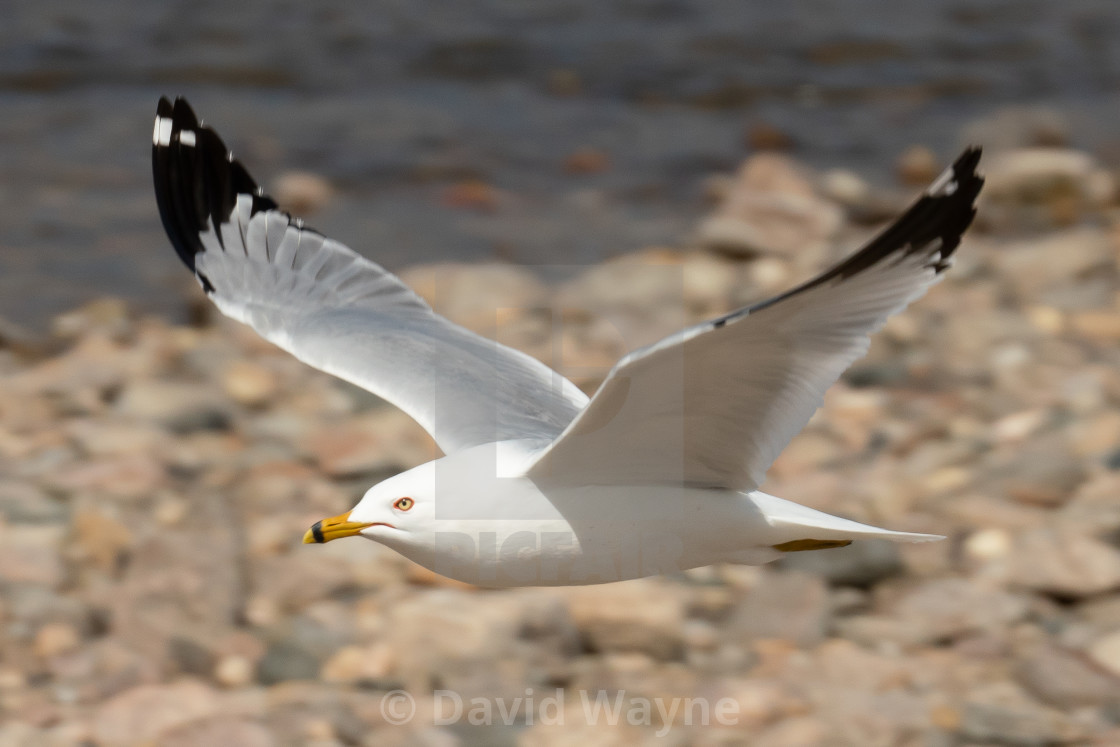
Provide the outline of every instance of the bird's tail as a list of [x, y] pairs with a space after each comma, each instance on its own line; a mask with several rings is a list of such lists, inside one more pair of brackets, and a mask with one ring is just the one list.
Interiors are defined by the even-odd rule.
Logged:
[[749, 494], [749, 498], [757, 507], [773, 530], [771, 548], [783, 552], [792, 552], [845, 546], [854, 540], [875, 538], [901, 542], [924, 542], [945, 539], [940, 535], [895, 531], [856, 522], [819, 511], [764, 493], [756, 491]]

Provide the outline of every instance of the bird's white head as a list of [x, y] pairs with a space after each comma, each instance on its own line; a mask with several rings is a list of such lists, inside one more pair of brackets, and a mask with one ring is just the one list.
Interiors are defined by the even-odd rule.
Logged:
[[351, 511], [315, 523], [304, 535], [303, 543], [323, 543], [344, 537], [359, 535], [378, 541], [400, 543], [407, 541], [407, 537], [428, 529], [434, 519], [434, 491], [432, 483], [432, 471], [427, 464], [397, 475], [371, 487]]

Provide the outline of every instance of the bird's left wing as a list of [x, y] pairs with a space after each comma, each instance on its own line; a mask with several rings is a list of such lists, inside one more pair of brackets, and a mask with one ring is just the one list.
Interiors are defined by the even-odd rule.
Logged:
[[179, 256], [195, 274], [208, 296], [224, 314], [252, 326], [259, 334], [306, 363], [369, 390], [403, 409], [431, 434], [445, 453], [492, 441], [555, 438], [587, 402], [587, 397], [567, 379], [530, 356], [479, 336], [438, 315], [395, 276], [345, 246], [309, 228], [279, 209], [261, 190], [212, 129], [200, 124], [185, 100], [160, 99], [153, 138], [153, 168], [157, 201], [164, 227]]
[[905, 214], [861, 250], [826, 273], [778, 297], [695, 326], [626, 356], [616, 365], [589, 404], [527, 471], [537, 482], [613, 485], [669, 484], [749, 490], [759, 487], [771, 462], [822, 404], [824, 392], [852, 362], [866, 353], [870, 334], [939, 279], [975, 214], [974, 203], [984, 180], [975, 173], [981, 151], [969, 148]]

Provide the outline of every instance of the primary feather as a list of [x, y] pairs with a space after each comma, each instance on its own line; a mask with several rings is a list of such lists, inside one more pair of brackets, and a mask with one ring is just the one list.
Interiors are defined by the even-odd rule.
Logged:
[[533, 358], [471, 332], [438, 315], [393, 274], [280, 210], [261, 190], [212, 129], [200, 123], [185, 100], [159, 102], [153, 140], [153, 169], [159, 213], [176, 252], [195, 274], [206, 293], [224, 314], [252, 326], [258, 333], [306, 363], [369, 390], [403, 409], [429, 431], [445, 454], [493, 441], [525, 439], [551, 441], [587, 402], [587, 396], [565, 378]]
[[768, 466], [822, 404], [824, 392], [852, 362], [867, 353], [870, 334], [941, 278], [975, 213], [974, 202], [984, 181], [976, 173], [980, 150], [967, 149], [905, 214], [854, 255], [811, 281], [774, 298], [684, 330], [650, 346], [631, 353], [617, 363], [591, 401], [530, 469], [529, 475], [544, 482], [574, 481], [605, 485], [669, 484], [751, 491], [761, 484]]

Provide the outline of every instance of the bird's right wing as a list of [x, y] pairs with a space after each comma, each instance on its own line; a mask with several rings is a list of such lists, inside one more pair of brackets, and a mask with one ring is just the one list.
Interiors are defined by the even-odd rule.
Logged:
[[341, 244], [323, 236], [281, 210], [261, 190], [212, 129], [200, 124], [186, 100], [159, 101], [153, 140], [153, 168], [157, 200], [163, 224], [178, 255], [195, 274], [208, 296], [224, 314], [247, 324], [264, 337], [306, 363], [366, 389], [399, 406], [430, 433], [445, 453], [498, 440], [555, 438], [587, 402], [587, 397], [567, 379], [529, 356], [479, 336], [439, 316], [395, 276]]
[[973, 148], [961, 155], [905, 214], [857, 253], [824, 274], [780, 296], [690, 328], [626, 356], [614, 368], [586, 408], [538, 458], [527, 474], [539, 483], [619, 485], [668, 484], [750, 491], [760, 486], [771, 462], [821, 405], [825, 391], [852, 362], [866, 353], [870, 335], [940, 278], [975, 214], [974, 203], [984, 180], [975, 173], [981, 152]]

